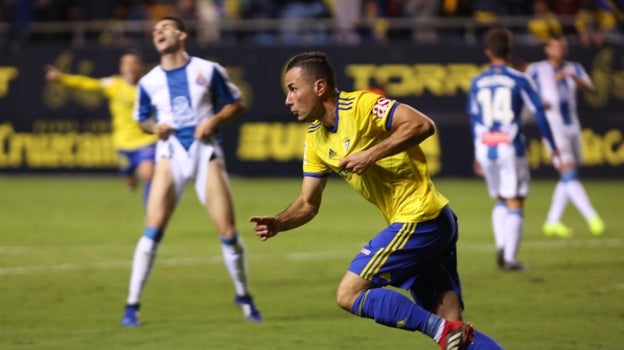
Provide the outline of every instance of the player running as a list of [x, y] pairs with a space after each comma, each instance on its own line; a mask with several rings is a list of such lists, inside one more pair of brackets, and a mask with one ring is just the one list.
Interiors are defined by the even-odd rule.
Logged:
[[81, 75], [75, 75], [63, 73], [57, 68], [51, 65], [45, 67], [47, 80], [58, 82], [64, 86], [81, 91], [89, 91], [102, 93], [109, 101], [109, 110], [112, 121], [112, 129], [113, 143], [119, 155], [120, 161], [120, 171], [124, 178], [125, 184], [130, 190], [134, 190], [136, 186], [136, 174], [144, 184], [143, 193], [143, 201], [146, 203], [154, 170], [154, 160], [156, 136], [145, 133], [132, 117], [137, 88], [137, 83], [143, 72], [143, 63], [139, 54], [133, 51], [129, 51], [121, 55], [119, 66], [119, 74], [99, 79]]
[[[286, 104], [297, 119], [310, 124], [305, 140], [302, 187], [298, 198], [282, 212], [274, 216], [251, 216], [256, 235], [264, 241], [283, 231], [294, 229], [312, 220], [319, 211], [324, 190], [331, 172], [339, 174], [357, 191], [380, 210], [388, 226], [375, 235], [356, 255], [338, 287], [336, 298], [339, 306], [354, 315], [375, 320], [379, 324], [426, 334], [439, 344], [441, 349], [502, 349], [493, 340], [461, 320], [463, 305], [457, 266], [456, 245], [458, 234], [457, 220], [445, 197], [437, 190], [429, 178], [427, 162], [419, 144], [435, 132], [434, 123], [426, 116], [412, 107], [367, 91], [338, 92], [334, 69], [325, 54], [318, 52], [306, 52], [295, 56], [286, 64], [284, 82], [287, 91]], [[413, 300], [394, 290], [385, 287], [390, 285], [410, 290]]]

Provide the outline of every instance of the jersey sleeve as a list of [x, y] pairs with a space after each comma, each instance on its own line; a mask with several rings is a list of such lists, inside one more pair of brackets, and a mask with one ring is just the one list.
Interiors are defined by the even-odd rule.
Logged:
[[532, 80], [528, 78], [520, 79], [521, 83], [521, 95], [525, 104], [535, 117], [539, 129], [542, 134], [553, 150], [557, 150], [551, 130], [545, 115], [543, 102], [536, 89], [535, 84]]
[[396, 100], [390, 99], [370, 92], [366, 92], [360, 97], [360, 101], [358, 107], [360, 113], [370, 117], [374, 126], [378, 129], [388, 131], [391, 129], [394, 112], [399, 104]]
[[538, 79], [537, 64], [535, 63], [531, 63], [531, 65], [530, 63], [526, 69], [525, 73], [525, 77], [526, 76], [530, 79], [536, 84], [536, 88], [538, 92], [540, 92], [540, 88]]
[[479, 104], [477, 103], [475, 93], [476, 89], [474, 81], [471, 84], [470, 89], [467, 95], [467, 99], [466, 112], [471, 119], [477, 118], [480, 112], [479, 111]]
[[476, 124], [479, 119], [480, 113], [480, 107], [476, 99], [476, 93], [475, 95], [476, 88], [474, 80], [470, 85], [470, 90], [467, 95], [466, 112], [469, 118], [469, 122], [471, 127], [473, 139], [476, 138], [475, 129]]
[[241, 92], [233, 82], [229, 78], [226, 69], [222, 66], [215, 63], [210, 86], [211, 95], [213, 100], [213, 105], [226, 104], [230, 104], [240, 99], [241, 97]]
[[137, 121], [141, 122], [146, 120], [152, 117], [152, 105], [150, 96], [144, 88], [140, 82], [137, 89], [137, 94], [133, 110], [133, 118]]
[[61, 74], [59, 78], [59, 82], [63, 85], [71, 88], [84, 91], [103, 92], [104, 85], [102, 83], [103, 79], [98, 79], [80, 75], [65, 74]]
[[584, 83], [593, 88], [593, 84], [591, 79], [590, 77], [581, 64], [575, 61], [573, 65], [574, 69], [574, 74], [580, 78]]

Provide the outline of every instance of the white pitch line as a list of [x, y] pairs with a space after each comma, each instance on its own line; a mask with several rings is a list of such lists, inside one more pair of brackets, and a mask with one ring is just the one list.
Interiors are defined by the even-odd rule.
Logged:
[[[126, 261], [111, 261], [57, 264], [58, 265], [21, 266], [0, 268], [0, 276], [5, 276], [54, 272], [58, 273], [88, 270], [106, 270], [131, 267], [131, 260]], [[538, 250], [561, 249], [569, 247], [602, 248], [624, 248], [624, 239], [593, 239], [587, 240], [562, 239], [550, 241], [530, 241], [522, 243], [522, 250]], [[315, 261], [335, 258], [352, 257], [359, 247], [355, 247], [352, 251], [345, 252], [347, 250], [286, 253], [281, 258], [292, 261]], [[195, 266], [217, 264], [223, 263], [221, 255], [202, 257], [162, 258], [155, 263], [160, 266]], [[493, 249], [493, 244], [462, 244], [460, 239], [459, 250], [473, 252], [489, 251]], [[273, 254], [251, 254], [251, 259], [272, 259], [277, 257]], [[6, 247], [0, 247], [0, 254], [11, 249]], [[27, 247], [20, 247], [21, 252], [27, 252]]]

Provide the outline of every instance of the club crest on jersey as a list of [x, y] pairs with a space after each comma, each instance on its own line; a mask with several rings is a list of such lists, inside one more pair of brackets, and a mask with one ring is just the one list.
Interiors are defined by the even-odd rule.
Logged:
[[200, 73], [199, 73], [196, 78], [196, 84], [202, 86], [207, 86], [208, 82], [206, 78]]

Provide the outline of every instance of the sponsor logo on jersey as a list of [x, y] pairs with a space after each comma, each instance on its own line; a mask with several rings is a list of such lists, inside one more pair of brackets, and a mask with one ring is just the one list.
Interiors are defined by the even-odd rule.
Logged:
[[491, 146], [495, 146], [501, 144], [510, 144], [511, 142], [509, 134], [507, 132], [495, 131], [491, 131], [485, 133], [481, 135], [481, 143], [485, 145]]

